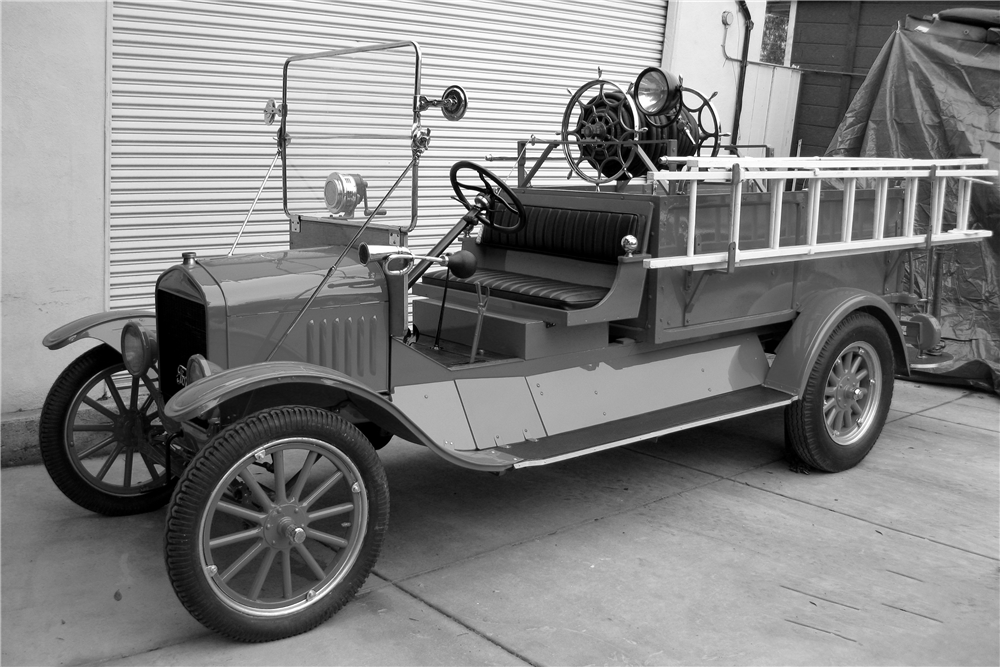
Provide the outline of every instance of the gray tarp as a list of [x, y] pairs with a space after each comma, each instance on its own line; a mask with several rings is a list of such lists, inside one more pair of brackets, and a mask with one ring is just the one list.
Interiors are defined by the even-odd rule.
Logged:
[[[992, 169], [1000, 168], [1000, 45], [961, 40], [898, 29], [884, 46], [858, 92], [826, 153], [832, 156], [934, 158], [987, 157]], [[932, 373], [934, 378], [946, 382], [962, 382], [1000, 393], [1000, 284], [997, 277], [1000, 261], [1000, 184], [974, 186], [969, 226], [993, 230], [993, 236], [986, 242], [955, 245], [936, 250], [932, 269], [940, 277], [939, 296], [931, 310], [939, 309], [945, 351], [955, 359]], [[918, 294], [926, 294], [924, 279], [927, 255], [915, 253], [911, 280]], [[930, 188], [922, 183], [916, 227], [925, 232], [929, 213]], [[954, 192], [950, 192], [944, 220], [954, 220]]]

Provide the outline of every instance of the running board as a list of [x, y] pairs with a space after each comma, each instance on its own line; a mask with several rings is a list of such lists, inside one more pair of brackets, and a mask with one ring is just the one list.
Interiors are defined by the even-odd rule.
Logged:
[[519, 468], [545, 465], [612, 448], [622, 446], [671, 433], [790, 404], [796, 397], [780, 391], [759, 386], [755, 386], [721, 395], [595, 426], [519, 443], [501, 449], [504, 454], [520, 459], [512, 467]]

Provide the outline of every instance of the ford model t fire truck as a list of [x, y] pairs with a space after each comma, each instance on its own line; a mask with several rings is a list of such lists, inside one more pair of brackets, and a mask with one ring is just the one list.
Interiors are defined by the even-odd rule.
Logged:
[[[720, 155], [720, 130], [709, 99], [658, 68], [648, 68], [626, 87], [600, 76], [572, 92], [555, 138], [520, 141], [505, 179], [471, 161], [450, 168], [450, 185], [466, 211], [424, 256], [406, 248], [417, 227], [418, 167], [431, 142], [420, 115], [436, 106], [451, 120], [461, 120], [469, 103], [458, 85], [432, 100], [420, 91], [421, 55], [416, 43], [403, 41], [292, 57], [284, 63], [282, 101], [267, 103], [265, 120], [277, 123], [277, 150], [290, 238], [288, 251], [241, 254], [205, 259], [190, 251], [155, 284], [155, 311], [113, 311], [85, 317], [51, 332], [43, 343], [54, 350], [87, 337], [97, 342], [57, 378], [44, 405], [39, 435], [45, 464], [57, 487], [82, 507], [110, 516], [145, 512], [169, 504], [164, 552], [170, 580], [182, 604], [207, 627], [241, 641], [266, 641], [301, 633], [328, 619], [358, 591], [376, 561], [388, 525], [389, 491], [377, 451], [394, 437], [420, 444], [457, 466], [496, 474], [547, 464], [758, 411], [784, 407], [788, 450], [797, 464], [835, 473], [859, 464], [881, 434], [896, 376], [934, 363], [939, 330], [920, 298], [900, 286], [911, 252], [990, 236], [968, 226], [970, 192], [978, 180], [996, 176], [982, 159], [947, 160], [760, 158]], [[347, 125], [359, 113], [378, 121], [392, 83], [399, 84], [401, 105], [385, 118], [403, 122], [402, 142], [324, 126], [330, 118]], [[375, 82], [364, 103], [315, 84], [324, 66]], [[914, 229], [920, 200], [929, 199], [927, 232]], [[385, 167], [403, 155], [395, 173]]]

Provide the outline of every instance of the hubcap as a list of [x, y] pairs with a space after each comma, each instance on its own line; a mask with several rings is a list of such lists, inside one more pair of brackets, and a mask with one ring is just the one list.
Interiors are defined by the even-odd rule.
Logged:
[[862, 341], [853, 344], [843, 350], [836, 360], [828, 377], [824, 394], [823, 414], [827, 433], [835, 443], [844, 446], [852, 445], [865, 436], [871, 424], [881, 396], [881, 365], [873, 346]]

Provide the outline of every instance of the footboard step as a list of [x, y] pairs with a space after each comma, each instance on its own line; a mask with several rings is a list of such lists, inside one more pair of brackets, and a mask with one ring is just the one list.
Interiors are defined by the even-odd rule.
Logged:
[[657, 437], [674, 432], [790, 404], [796, 397], [777, 390], [756, 386], [713, 397], [595, 426], [519, 443], [503, 448], [502, 452], [524, 460], [514, 463], [515, 468], [545, 465], [599, 451]]

